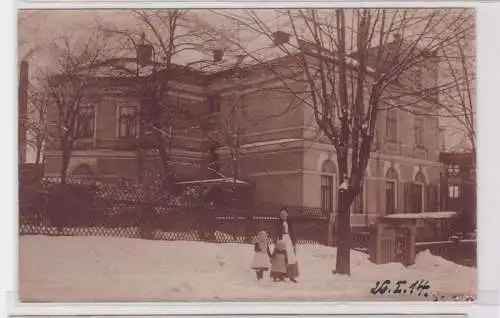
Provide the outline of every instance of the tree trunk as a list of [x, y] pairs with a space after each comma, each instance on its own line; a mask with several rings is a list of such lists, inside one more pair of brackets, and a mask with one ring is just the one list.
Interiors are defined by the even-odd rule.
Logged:
[[344, 275], [350, 275], [350, 255], [351, 235], [350, 212], [351, 199], [349, 199], [349, 192], [347, 191], [339, 190], [338, 195], [338, 203], [337, 231], [337, 248], [336, 265], [334, 273]]
[[71, 155], [71, 151], [69, 147], [65, 146], [65, 142], [63, 142], [62, 145], [62, 155], [61, 174], [61, 184], [66, 184], [67, 178], [67, 174]]
[[156, 140], [155, 141], [158, 152], [159, 157], [162, 171], [161, 172], [161, 181], [166, 182], [169, 176], [170, 168], [170, 152], [171, 148], [170, 144], [171, 140], [169, 135], [168, 137], [168, 141], [165, 140], [167, 136], [164, 136], [165, 132], [163, 130], [164, 127], [158, 124], [156, 125], [162, 128], [157, 129], [154, 134]]
[[159, 155], [162, 169], [162, 173], [163, 179], [164, 181], [167, 177], [169, 172], [169, 157], [165, 148], [162, 141], [160, 141], [159, 148]]
[[37, 141], [36, 148], [36, 153], [35, 162], [36, 164], [40, 164], [41, 162], [41, 157], [43, 145], [43, 140], [41, 141]]

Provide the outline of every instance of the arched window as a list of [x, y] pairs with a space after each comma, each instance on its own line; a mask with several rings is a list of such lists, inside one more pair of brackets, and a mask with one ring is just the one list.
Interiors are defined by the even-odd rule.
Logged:
[[419, 171], [415, 176], [412, 186], [412, 191], [411, 212], [414, 213], [421, 213], [423, 212], [424, 204], [424, 192], [426, 181], [426, 179], [422, 171]]
[[332, 160], [327, 160], [322, 164], [321, 171], [321, 206], [322, 210], [332, 213], [334, 209], [334, 185], [336, 170], [335, 165]]
[[419, 171], [415, 176], [415, 183], [424, 184], [426, 184], [426, 179], [423, 173], [421, 172], [423, 171]]
[[387, 214], [392, 214], [396, 213], [397, 207], [397, 186], [398, 174], [392, 166], [386, 173], [385, 178], [386, 179], [385, 184], [385, 205]]
[[336, 168], [334, 163], [332, 160], [328, 159], [329, 160], [325, 160], [322, 165], [322, 173], [329, 174], [335, 174], [336, 172]]

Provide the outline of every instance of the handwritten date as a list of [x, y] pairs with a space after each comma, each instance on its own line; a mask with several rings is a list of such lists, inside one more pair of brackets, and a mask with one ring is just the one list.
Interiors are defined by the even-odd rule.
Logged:
[[374, 287], [369, 290], [373, 295], [396, 294], [414, 294], [420, 296], [428, 297], [429, 295], [428, 291], [430, 288], [429, 281], [425, 280], [418, 280], [413, 282], [409, 282], [406, 280], [399, 280], [395, 281], [387, 280], [377, 281]]
[[466, 302], [475, 301], [475, 296], [457, 295], [459, 296], [451, 295], [439, 295], [438, 293], [430, 291], [430, 286], [429, 281], [421, 279], [423, 280], [410, 281], [404, 280], [390, 281], [392, 280], [383, 280], [375, 282], [375, 287], [371, 288], [370, 291], [373, 295], [405, 294], [421, 296], [428, 298], [433, 301], [445, 301], [449, 300], [456, 301], [464, 301]]

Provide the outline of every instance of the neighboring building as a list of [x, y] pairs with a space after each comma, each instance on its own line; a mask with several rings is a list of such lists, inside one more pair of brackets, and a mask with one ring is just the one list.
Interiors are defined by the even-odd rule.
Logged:
[[460, 213], [464, 222], [463, 226], [468, 230], [472, 230], [476, 228], [476, 206], [477, 190], [474, 153], [470, 152], [446, 152], [440, 154], [440, 161], [444, 164], [445, 170], [443, 174], [442, 198], [443, 198], [442, 206], [443, 210], [456, 211]]
[[[209, 119], [216, 131], [205, 131], [189, 126], [175, 127], [177, 135], [173, 149], [173, 164], [177, 179], [186, 179], [209, 175], [207, 167], [214, 138], [221, 147], [216, 150], [222, 164], [221, 172], [227, 176], [236, 170], [238, 176], [251, 179], [256, 183], [256, 200], [321, 208], [333, 212], [336, 208], [336, 191], [339, 182], [334, 149], [318, 131], [311, 108], [306, 106], [294, 95], [283, 89], [283, 83], [263, 66], [243, 64], [244, 57], [224, 58], [216, 51], [218, 63], [198, 71], [181, 72], [172, 83], [171, 102], [180, 103]], [[380, 112], [374, 149], [368, 167], [362, 193], [353, 205], [352, 222], [353, 226], [363, 226], [379, 215], [390, 213], [415, 213], [438, 210], [441, 164], [439, 160], [439, 131], [435, 96], [418, 96], [429, 113], [418, 116], [399, 109]], [[70, 174], [89, 174], [105, 178], [129, 177], [136, 178], [140, 170], [139, 153], [135, 148], [139, 126], [136, 116], [139, 106], [138, 99], [127, 89], [134, 79], [107, 75], [99, 78], [100, 92], [92, 95], [79, 118], [85, 128], [71, 159]], [[46, 151], [46, 175], [58, 175], [61, 163], [60, 154], [55, 145]], [[283, 72], [294, 72], [293, 61], [286, 57], [269, 54]], [[410, 72], [417, 78], [418, 84], [434, 82], [436, 74], [422, 75], [421, 68]], [[300, 83], [289, 83], [301, 90]], [[431, 56], [428, 63], [437, 63]], [[152, 163], [154, 154], [148, 156]]]

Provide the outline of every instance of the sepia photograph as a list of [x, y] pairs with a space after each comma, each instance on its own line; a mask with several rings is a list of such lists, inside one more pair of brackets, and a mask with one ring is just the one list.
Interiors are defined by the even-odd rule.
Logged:
[[18, 10], [18, 34], [19, 260], [19, 301], [26, 303], [69, 302], [320, 301], [475, 301], [477, 296], [476, 155], [476, 13], [474, 8], [396, 8], [191, 9], [130, 9]]

